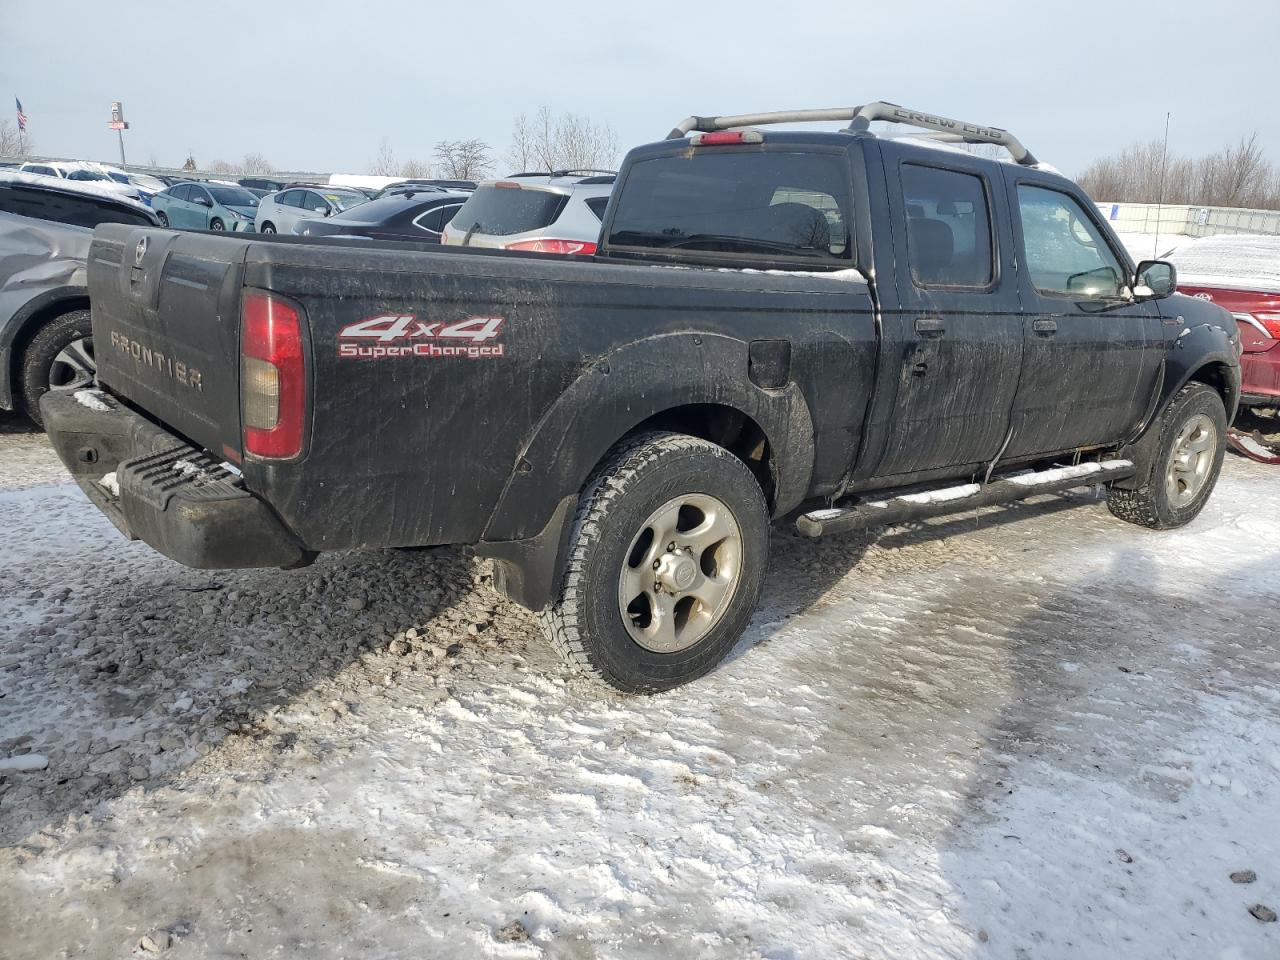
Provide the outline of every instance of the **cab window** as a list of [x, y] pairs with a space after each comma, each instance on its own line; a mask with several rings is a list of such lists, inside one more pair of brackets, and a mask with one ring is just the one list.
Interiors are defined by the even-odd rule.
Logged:
[[901, 181], [906, 212], [908, 260], [914, 284], [921, 287], [985, 288], [993, 282], [993, 243], [986, 190], [983, 178], [969, 173], [908, 163], [901, 166]]
[[1017, 189], [1027, 272], [1040, 295], [1078, 300], [1122, 298], [1126, 291], [1125, 272], [1097, 226], [1073, 198], [1059, 191], [1020, 183]]

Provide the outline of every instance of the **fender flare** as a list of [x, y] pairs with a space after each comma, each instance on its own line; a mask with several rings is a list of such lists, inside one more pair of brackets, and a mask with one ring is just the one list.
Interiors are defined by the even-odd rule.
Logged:
[[[1223, 399], [1228, 424], [1233, 422], [1241, 397], [1241, 380], [1239, 362], [1231, 338], [1223, 328], [1211, 323], [1205, 323], [1190, 328], [1170, 346], [1165, 363], [1163, 378], [1159, 394], [1149, 416], [1134, 439], [1122, 447], [1120, 454], [1138, 464], [1152, 467], [1152, 448], [1159, 432], [1155, 428], [1173, 398], [1192, 380], [1202, 379], [1196, 375], [1210, 366], [1219, 365], [1226, 371], [1225, 382], [1207, 381], [1210, 386], [1225, 392]], [[1140, 489], [1150, 480], [1151, 469], [1141, 469], [1132, 477], [1116, 481], [1115, 486], [1124, 489]]]
[[794, 380], [781, 389], [764, 389], [751, 382], [748, 375], [749, 342], [722, 335], [673, 333], [633, 341], [590, 363], [545, 414], [523, 446], [476, 550], [499, 561], [498, 586], [512, 599], [536, 610], [543, 608], [553, 595], [578, 496], [590, 473], [619, 439], [653, 416], [687, 405], [712, 404], [735, 409], [758, 424], [768, 444], [774, 481], [773, 515], [781, 515], [798, 505], [807, 494], [814, 461], [814, 427], [808, 405]]

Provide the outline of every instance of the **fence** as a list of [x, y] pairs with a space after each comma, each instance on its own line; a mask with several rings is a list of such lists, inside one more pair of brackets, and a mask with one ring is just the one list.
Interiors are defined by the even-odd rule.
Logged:
[[1162, 205], [1139, 203], [1112, 203], [1098, 202], [1097, 207], [1118, 233], [1177, 235], [1197, 237], [1224, 234], [1261, 234], [1280, 235], [1280, 211], [1184, 205]]

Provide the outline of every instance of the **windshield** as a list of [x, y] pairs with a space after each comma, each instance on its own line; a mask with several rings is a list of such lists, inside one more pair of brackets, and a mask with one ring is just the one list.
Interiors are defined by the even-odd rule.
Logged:
[[700, 252], [724, 259], [724, 255], [797, 256], [821, 261], [849, 258], [850, 199], [846, 160], [843, 154], [749, 150], [741, 152], [723, 151], [662, 156], [635, 163], [619, 195], [609, 238], [610, 246]]
[[222, 186], [207, 186], [208, 190], [216, 202], [225, 206], [236, 206], [255, 207], [258, 203], [257, 198], [247, 190], [238, 187]]
[[78, 170], [70, 172], [66, 179], [78, 181], [97, 181], [110, 180], [111, 178], [104, 174], [96, 171], [84, 170]]
[[489, 185], [478, 188], [460, 209], [451, 224], [451, 233], [473, 231], [489, 236], [507, 236], [543, 228], [554, 222], [567, 202], [567, 195], [542, 190]]

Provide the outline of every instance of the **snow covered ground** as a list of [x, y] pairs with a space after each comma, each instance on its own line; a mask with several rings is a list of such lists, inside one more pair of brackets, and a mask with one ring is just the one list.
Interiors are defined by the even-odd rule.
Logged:
[[8, 960], [61, 957], [502, 958], [1213, 958], [1247, 960], [1280, 956], [1280, 924], [1254, 919], [1250, 906], [1280, 907], [1280, 627], [1280, 471], [1232, 456], [1207, 511], [1186, 530], [1155, 534], [1119, 522], [1088, 492], [867, 535], [812, 542], [778, 533], [764, 606], [729, 663], [689, 688], [645, 700], [609, 695], [566, 674], [525, 614], [491, 592], [486, 567], [451, 550], [333, 556], [302, 572], [193, 572], [121, 539], [66, 478], [38, 434], [0, 433], [0, 760], [18, 758], [0, 771], [0, 954]]

